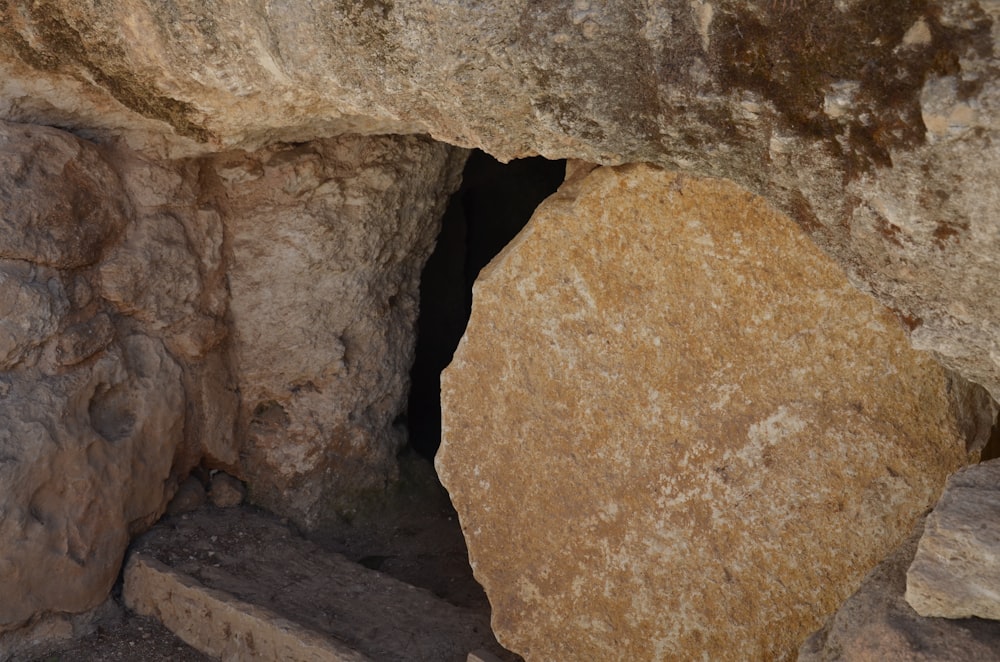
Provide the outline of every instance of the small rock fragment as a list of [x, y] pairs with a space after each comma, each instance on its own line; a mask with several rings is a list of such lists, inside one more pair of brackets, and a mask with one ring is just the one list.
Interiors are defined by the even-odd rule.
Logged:
[[167, 507], [167, 514], [174, 516], [192, 512], [203, 506], [206, 500], [206, 491], [200, 480], [192, 475], [182, 482], [173, 498]]
[[468, 657], [466, 662], [501, 662], [500, 658], [485, 650], [479, 649], [469, 653]]
[[246, 489], [241, 481], [229, 474], [222, 472], [218, 472], [211, 478], [211, 487], [209, 493], [209, 498], [216, 507], [225, 508], [233, 507], [242, 504], [246, 494]]

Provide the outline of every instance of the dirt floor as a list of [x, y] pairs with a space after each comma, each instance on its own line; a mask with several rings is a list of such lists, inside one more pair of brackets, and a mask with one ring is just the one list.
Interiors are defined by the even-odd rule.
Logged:
[[[416, 456], [407, 456], [402, 460], [403, 479], [382, 502], [369, 504], [366, 509], [307, 537], [324, 548], [341, 554], [367, 567], [428, 590], [454, 605], [488, 614], [490, 607], [485, 594], [473, 577], [457, 518], [446, 493], [437, 481], [430, 463]], [[188, 646], [159, 624], [121, 608], [111, 617], [104, 617], [93, 634], [58, 651], [26, 659], [32, 662], [164, 661], [179, 662], [199, 662], [211, 659]], [[505, 662], [517, 662], [520, 658], [510, 652], [501, 656]], [[160, 521], [169, 526], [170, 516]]]

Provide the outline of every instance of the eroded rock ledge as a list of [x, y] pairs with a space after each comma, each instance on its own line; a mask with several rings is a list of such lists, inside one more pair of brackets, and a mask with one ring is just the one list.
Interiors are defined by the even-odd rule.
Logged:
[[913, 344], [1000, 396], [1000, 306], [993, 266], [1000, 244], [996, 229], [1000, 174], [994, 139], [998, 121], [997, 54], [999, 2], [964, 0], [941, 2], [825, 0], [819, 2], [674, 0], [647, 5], [628, 2], [544, 4], [507, 0], [481, 5], [411, 0], [366, 3], [318, 2], [227, 3], [128, 1], [105, 3], [9, 1], [0, 11], [0, 118], [61, 126], [95, 137], [121, 136], [140, 150], [176, 156], [351, 133], [426, 133], [448, 143], [481, 148], [503, 159], [535, 154], [608, 164], [639, 161], [728, 178], [767, 198], [797, 221], [848, 273], [855, 285], [875, 296], [909, 326]]

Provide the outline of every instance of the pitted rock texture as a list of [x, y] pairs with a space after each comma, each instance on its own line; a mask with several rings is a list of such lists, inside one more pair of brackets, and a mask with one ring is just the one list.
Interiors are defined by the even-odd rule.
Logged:
[[949, 479], [943, 494], [930, 515], [912, 563], [907, 573], [906, 600], [922, 616], [953, 618], [968, 618], [973, 617], [1000, 620], [1000, 569], [997, 562], [1000, 544], [1000, 460], [992, 461], [963, 469]]
[[0, 632], [16, 627], [45, 611], [80, 612], [97, 606], [106, 598], [117, 576], [129, 536], [150, 525], [162, 513], [176, 449], [183, 441], [184, 401], [180, 368], [158, 341], [141, 335], [129, 335], [111, 345], [99, 358], [64, 374], [46, 375], [33, 371], [0, 376], [0, 491], [4, 496], [0, 526], [0, 593], [9, 597], [0, 603]]
[[239, 461], [235, 431], [239, 399], [227, 347], [229, 298], [221, 202], [211, 185], [205, 184], [204, 163], [198, 160], [159, 161], [122, 148], [108, 149], [108, 158], [120, 174], [133, 215], [118, 241], [109, 246], [87, 282], [121, 324], [141, 329], [143, 333], [161, 339], [173, 356], [181, 362], [186, 399], [185, 442], [177, 451], [178, 474], [183, 474], [203, 460], [212, 467], [235, 471]]
[[123, 230], [128, 220], [126, 195], [119, 177], [94, 146], [57, 129], [0, 122], [0, 259], [29, 261], [53, 267], [70, 269], [91, 265], [99, 259], [102, 249]]
[[226, 227], [232, 257], [227, 274], [231, 293], [234, 363], [241, 399], [242, 470], [250, 486], [250, 499], [309, 528], [358, 508], [360, 498], [381, 493], [397, 477], [396, 455], [405, 441], [405, 429], [397, 420], [405, 410], [415, 336], [420, 271], [433, 246], [448, 195], [457, 188], [466, 152], [420, 137], [346, 137], [296, 146], [282, 146], [251, 154], [237, 153], [218, 157], [213, 164], [227, 200]]
[[[70, 614], [92, 609], [107, 598], [130, 538], [158, 520], [181, 478], [202, 460], [219, 465], [236, 464], [233, 429], [237, 415], [218, 338], [186, 352], [185, 332], [201, 314], [222, 318], [226, 309], [224, 272], [221, 268], [221, 222], [209, 203], [198, 202], [198, 170], [190, 163], [158, 164], [126, 149], [92, 144], [60, 130], [0, 123], [0, 225], [0, 455], [0, 596], [0, 633], [30, 622], [37, 628], [47, 614]], [[196, 264], [197, 288], [179, 288], [190, 264]], [[17, 636], [0, 636], [0, 656], [16, 644]], [[156, 265], [153, 257], [169, 251], [171, 264]], [[219, 232], [217, 242], [207, 241], [213, 218]], [[201, 257], [216, 262], [202, 269]]]
[[846, 270], [853, 283], [899, 314], [910, 328], [913, 343], [1000, 397], [1000, 292], [993, 275], [1000, 244], [995, 210], [1000, 207], [1000, 157], [995, 149], [1000, 105], [1000, 2], [978, 0], [861, 2], [854, 0], [665, 0], [653, 3], [616, 2], [532, 3], [502, 0], [487, 5], [414, 0], [353, 3], [337, 0], [207, 3], [202, 2], [18, 0], [0, 6], [0, 118], [69, 127], [81, 135], [124, 140], [140, 151], [176, 157], [355, 133], [425, 133], [451, 144], [480, 148], [502, 159], [538, 154], [609, 164], [640, 161], [735, 181], [787, 212]]
[[905, 600], [907, 566], [912, 562], [923, 527], [922, 521], [911, 536], [888, 557], [866, 576], [860, 587], [799, 650], [798, 662], [879, 662], [903, 660], [910, 662], [994, 662], [1000, 647], [1000, 623], [979, 619], [922, 618]]
[[494, 630], [502, 644], [532, 660], [633, 659], [790, 659], [803, 639], [856, 588], [864, 574], [908, 534], [916, 518], [934, 502], [947, 475], [968, 460], [968, 448], [984, 442], [995, 414], [989, 396], [910, 348], [895, 317], [852, 288], [840, 269], [814, 247], [794, 223], [760, 199], [726, 181], [685, 177], [647, 166], [599, 169], [569, 182], [539, 208], [529, 225], [481, 275], [475, 289], [472, 319], [454, 361], [442, 376], [443, 442], [435, 463], [459, 513], [474, 570], [492, 602]]

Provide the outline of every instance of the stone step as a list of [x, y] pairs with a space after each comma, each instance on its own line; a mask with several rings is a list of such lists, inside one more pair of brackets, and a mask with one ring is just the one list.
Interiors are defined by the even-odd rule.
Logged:
[[248, 509], [207, 510], [164, 521], [135, 542], [126, 567], [123, 594], [126, 605], [136, 612], [157, 619], [187, 643], [210, 656], [224, 660], [254, 660], [372, 662], [408, 661], [465, 662], [472, 651], [502, 653], [492, 636], [487, 615], [447, 603], [431, 593], [362, 566], [302, 538], [272, 517]]

